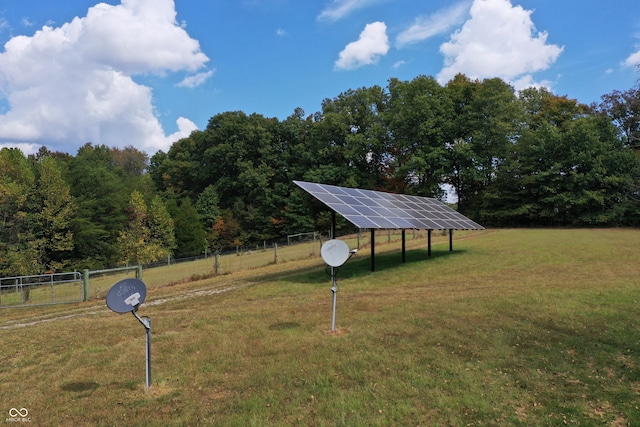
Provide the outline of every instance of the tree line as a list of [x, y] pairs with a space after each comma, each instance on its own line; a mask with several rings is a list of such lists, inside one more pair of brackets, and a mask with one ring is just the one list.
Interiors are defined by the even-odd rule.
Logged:
[[322, 102], [321, 110], [308, 116], [300, 108], [284, 120], [236, 111], [214, 115], [204, 129], [174, 143], [167, 152], [159, 151], [150, 157], [132, 146], [121, 149], [86, 143], [74, 156], [41, 148], [37, 154], [26, 156], [18, 149], [0, 149], [0, 275], [7, 276], [158, 261], [170, 256], [190, 256], [244, 244], [277, 239], [288, 234], [329, 229], [330, 214], [292, 182], [299, 180], [440, 198], [455, 194], [455, 208], [485, 226], [637, 226], [640, 221], [640, 88], [603, 94], [601, 102], [587, 105], [536, 87], [517, 92], [501, 79], [472, 80], [460, 74], [443, 86], [430, 76], [419, 76], [408, 82], [392, 78], [386, 87], [374, 86], [350, 90]]

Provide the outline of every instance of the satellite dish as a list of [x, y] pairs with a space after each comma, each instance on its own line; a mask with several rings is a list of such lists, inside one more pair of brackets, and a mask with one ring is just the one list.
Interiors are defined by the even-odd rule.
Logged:
[[125, 313], [133, 311], [137, 309], [139, 305], [143, 303], [146, 297], [146, 286], [140, 279], [134, 278], [127, 278], [116, 283], [108, 292], [106, 296], [106, 304], [112, 311], [120, 313]]
[[343, 265], [350, 257], [350, 252], [347, 244], [341, 240], [335, 239], [331, 239], [323, 244], [321, 248], [321, 255], [323, 259], [329, 266], [334, 267], [339, 267]]

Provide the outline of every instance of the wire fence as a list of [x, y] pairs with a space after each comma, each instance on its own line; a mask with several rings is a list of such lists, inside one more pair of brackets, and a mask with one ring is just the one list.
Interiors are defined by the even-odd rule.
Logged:
[[241, 256], [259, 253], [273, 250], [275, 248], [282, 248], [303, 243], [320, 242], [325, 241], [327, 237], [318, 232], [308, 232], [289, 235], [284, 238], [280, 238], [275, 240], [255, 242], [251, 242], [231, 247], [230, 246], [213, 249], [205, 248], [201, 254], [184, 257], [176, 258], [169, 256], [165, 259], [156, 261], [152, 263], [148, 263], [144, 265], [145, 269], [158, 267], [175, 264], [209, 259], [214, 260], [216, 256], [223, 257], [232, 255], [237, 256]]
[[84, 300], [83, 275], [78, 272], [69, 272], [67, 273], [56, 273], [37, 275], [0, 278], [0, 308], [32, 306], [67, 303], [76, 303]]
[[[213, 254], [209, 252], [199, 256], [176, 259], [170, 258], [165, 261], [138, 266], [117, 267], [109, 269], [79, 272], [47, 274], [43, 275], [0, 278], [0, 308], [29, 306], [87, 301], [89, 299], [102, 299], [113, 284], [122, 279], [133, 276], [142, 279], [144, 268], [144, 281], [147, 286], [155, 287], [164, 286], [228, 274], [269, 265], [304, 259], [319, 258], [322, 244], [327, 241], [328, 237], [315, 232], [292, 235], [277, 242], [266, 242], [229, 249], [223, 253]], [[350, 248], [361, 250], [371, 246], [371, 231], [362, 231], [348, 236], [339, 236]], [[399, 242], [402, 238], [402, 230], [376, 230], [374, 234], [376, 247]], [[427, 232], [416, 230], [406, 230], [406, 240], [425, 238]]]
[[[301, 238], [297, 236], [289, 239], [289, 245], [286, 240], [257, 246], [247, 246], [215, 255], [209, 254], [194, 258], [173, 260], [169, 263], [156, 263], [144, 266], [144, 282], [150, 286], [162, 286], [175, 284], [217, 276], [232, 274], [240, 271], [262, 267], [269, 265], [305, 259], [321, 259], [320, 251], [322, 244], [328, 240], [328, 236], [310, 233], [305, 237]], [[402, 230], [375, 230], [375, 247], [382, 247], [388, 245], [393, 249], [396, 244], [399, 251], [402, 238]], [[337, 237], [346, 242], [349, 248], [361, 250], [371, 247], [371, 232], [367, 230], [357, 233]], [[406, 230], [406, 240], [423, 239], [426, 247], [427, 231], [411, 230]], [[91, 295], [100, 295], [106, 293], [108, 283], [100, 284], [92, 279]], [[434, 236], [434, 240], [445, 239], [443, 236]]]

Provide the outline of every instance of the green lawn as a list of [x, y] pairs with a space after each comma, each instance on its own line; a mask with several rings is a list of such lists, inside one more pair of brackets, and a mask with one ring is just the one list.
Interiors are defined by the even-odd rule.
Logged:
[[380, 246], [375, 273], [370, 272], [369, 251], [365, 248], [340, 271], [337, 298], [337, 331], [331, 332], [331, 282], [318, 255], [210, 277], [156, 282], [147, 271], [149, 294], [139, 313], [152, 319], [152, 388], [145, 390], [145, 330], [132, 315], [112, 313], [99, 298], [82, 304], [0, 310], [0, 411], [6, 418], [11, 408], [28, 408], [31, 425], [169, 425], [272, 426], [295, 425], [328, 426], [473, 426], [640, 425], [640, 262], [640, 231], [619, 229], [578, 230], [534, 229], [456, 233], [453, 252], [449, 252], [447, 237], [439, 236], [429, 260], [424, 239], [408, 240], [407, 263], [401, 264], [398, 242]]

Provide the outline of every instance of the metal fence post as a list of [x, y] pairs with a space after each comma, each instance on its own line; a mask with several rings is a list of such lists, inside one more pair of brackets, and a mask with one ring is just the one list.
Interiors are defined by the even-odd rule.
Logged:
[[142, 278], [142, 265], [138, 265], [137, 274], [136, 272], [136, 277], [141, 280]]
[[90, 296], [90, 291], [89, 274], [89, 270], [84, 268], [83, 273], [83, 290], [84, 288], [83, 295], [83, 301], [88, 301]]

